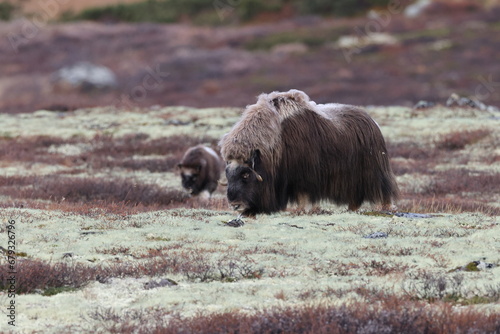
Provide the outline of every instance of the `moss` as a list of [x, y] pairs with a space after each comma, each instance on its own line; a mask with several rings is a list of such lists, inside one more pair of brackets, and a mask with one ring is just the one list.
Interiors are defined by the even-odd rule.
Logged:
[[477, 263], [473, 261], [473, 262], [468, 263], [467, 265], [463, 267], [463, 270], [466, 271], [471, 272], [475, 271], [479, 271], [478, 266], [477, 268]]
[[361, 215], [369, 216], [380, 217], [393, 217], [393, 215], [388, 213], [377, 211], [366, 211], [364, 212], [360, 212]]
[[403, 41], [406, 40], [411, 40], [430, 39], [434, 40], [437, 39], [447, 37], [451, 34], [451, 29], [447, 28], [441, 28], [437, 29], [432, 29], [413, 31], [400, 34], [397, 37], [398, 39]]
[[469, 305], [486, 304], [496, 301], [492, 299], [494, 298], [490, 298], [482, 296], [475, 296], [470, 298], [461, 300], [460, 299], [459, 304], [464, 305]]
[[152, 237], [147, 237], [146, 240], [151, 241], [163, 241], [168, 242], [172, 241], [172, 238], [159, 237], [151, 236]]
[[50, 287], [46, 289], [42, 292], [43, 297], [44, 296], [52, 296], [60, 293], [67, 292], [72, 292], [77, 290], [76, 288], [70, 287]]
[[335, 29], [304, 29], [296, 31], [271, 34], [261, 38], [251, 40], [244, 45], [247, 50], [268, 50], [277, 45], [292, 43], [301, 43], [312, 48], [319, 47], [329, 42], [337, 40], [341, 36], [349, 32], [344, 28], [337, 28]]
[[4, 2], [0, 3], [0, 21], [6, 21], [10, 20], [16, 8], [16, 7], [9, 2]]

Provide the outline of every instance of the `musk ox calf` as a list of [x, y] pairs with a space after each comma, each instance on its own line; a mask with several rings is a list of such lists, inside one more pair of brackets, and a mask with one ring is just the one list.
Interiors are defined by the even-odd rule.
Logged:
[[363, 110], [354, 106], [338, 104], [317, 105], [303, 92], [296, 90], [285, 92], [276, 92], [260, 95], [256, 104], [247, 107], [241, 118], [227, 134], [220, 140], [221, 154], [226, 162], [227, 192], [228, 201], [233, 208], [246, 216], [254, 216], [260, 213], [271, 213], [285, 209], [289, 202], [302, 204], [306, 202], [314, 204], [322, 200], [328, 200], [337, 204], [347, 204], [350, 210], [357, 210], [363, 202], [381, 203], [386, 210], [399, 195], [399, 190], [390, 166], [384, 139], [377, 123]]
[[181, 173], [182, 185], [191, 195], [196, 196], [201, 193], [202, 197], [207, 198], [216, 190], [222, 169], [223, 169], [223, 163], [215, 151], [203, 145], [198, 145], [187, 150], [178, 166]]

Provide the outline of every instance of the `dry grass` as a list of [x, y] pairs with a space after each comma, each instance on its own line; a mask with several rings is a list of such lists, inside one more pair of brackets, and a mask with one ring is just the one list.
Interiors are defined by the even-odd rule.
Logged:
[[[491, 215], [500, 215], [500, 208], [492, 204], [492, 196], [500, 194], [497, 186], [500, 182], [500, 173], [474, 169], [470, 163], [468, 155], [461, 152], [467, 147], [476, 145], [486, 140], [491, 140], [492, 133], [491, 129], [479, 129], [475, 130], [461, 130], [442, 135], [435, 141], [418, 143], [410, 141], [394, 144], [388, 143], [388, 150], [392, 158], [391, 164], [395, 174], [399, 176], [409, 175], [413, 177], [426, 178], [432, 180], [421, 187], [418, 191], [414, 189], [402, 187], [402, 199], [398, 204], [399, 210], [414, 212], [447, 212], [451, 213], [472, 212], [481, 212]], [[496, 154], [489, 154], [481, 158], [483, 164], [490, 166], [500, 160]], [[443, 169], [436, 166], [451, 164], [457, 165], [457, 168]]]
[[[134, 277], [134, 278], [159, 276], [171, 274], [182, 274], [188, 281], [203, 282], [217, 281], [226, 282], [232, 282], [242, 279], [258, 279], [262, 277], [264, 271], [246, 257], [242, 258], [223, 253], [216, 258], [210, 258], [209, 254], [200, 250], [186, 251], [175, 247], [155, 252], [149, 252], [139, 259], [132, 261], [113, 261], [93, 266], [81, 263], [57, 262], [53, 263], [36, 259], [25, 258], [18, 260], [16, 267], [17, 272], [16, 293], [30, 293], [41, 292], [51, 289], [57, 289], [68, 288], [77, 289], [91, 282], [97, 281], [105, 284], [109, 279], [114, 278]], [[0, 273], [0, 290], [8, 289], [8, 264], [3, 264], [4, 269]], [[102, 250], [101, 253], [121, 253], [129, 250], [121, 248], [108, 250]]]
[[[8, 202], [0, 203], [0, 207], [25, 207], [63, 210], [83, 213], [97, 207], [109, 212], [137, 212], [147, 210], [155, 210], [182, 206], [190, 208], [214, 208], [221, 210], [227, 209], [227, 201], [223, 199], [212, 199], [204, 203], [190, 198], [178, 186], [176, 189], [162, 188], [154, 184], [147, 184], [128, 178], [124, 179], [116, 177], [104, 178], [91, 176], [96, 173], [112, 174], [123, 170], [134, 171], [141, 170], [151, 172], [173, 172], [187, 149], [200, 143], [206, 143], [216, 148], [217, 139], [206, 137], [174, 136], [150, 140], [149, 135], [140, 133], [121, 137], [98, 135], [89, 140], [82, 137], [73, 137], [68, 139], [46, 136], [37, 136], [17, 138], [0, 138], [0, 154], [3, 158], [3, 162], [11, 164], [21, 163], [29, 167], [39, 163], [55, 166], [62, 166], [62, 169], [47, 175], [22, 175], [0, 176], [0, 194], [9, 197]], [[65, 153], [68, 146], [70, 154]], [[150, 158], [146, 156], [161, 156]]]
[[468, 145], [472, 145], [489, 136], [490, 136], [492, 131], [489, 129], [479, 129], [475, 130], [467, 130], [455, 131], [442, 136], [437, 140], [435, 142], [436, 147], [439, 149], [451, 151], [464, 149]]
[[35, 177], [24, 177], [2, 178], [0, 185], [2, 194], [19, 199], [35, 199], [50, 200], [56, 202], [61, 202], [65, 201], [78, 204], [83, 203], [92, 203], [96, 205], [110, 203], [122, 203], [132, 206], [142, 205], [145, 206], [167, 206], [173, 203], [185, 201], [188, 197], [186, 193], [180, 190], [173, 190], [163, 189], [156, 185], [151, 185], [135, 183], [128, 180], [118, 179], [106, 179], [89, 177], [84, 178], [69, 177], [54, 175]]
[[247, 333], [327, 333], [331, 334], [344, 333], [427, 333], [431, 334], [446, 333], [497, 333], [500, 329], [500, 318], [493, 314], [486, 314], [480, 311], [456, 309], [446, 303], [438, 303], [429, 308], [424, 302], [412, 301], [403, 301], [394, 296], [386, 295], [372, 304], [356, 302], [349, 305], [333, 306], [310, 306], [267, 309], [250, 314], [243, 314], [239, 312], [231, 312], [208, 314], [200, 314], [186, 319], [175, 313], [162, 309], [131, 311], [121, 315], [110, 309], [99, 309], [87, 316], [96, 321], [109, 333]]
[[[181, 159], [187, 149], [200, 143], [206, 143], [216, 148], [218, 140], [210, 137], [174, 136], [150, 140], [147, 134], [140, 133], [121, 137], [115, 137], [107, 135], [97, 135], [90, 140], [82, 137], [75, 137], [67, 139], [47, 136], [35, 136], [19, 138], [0, 138], [0, 153], [4, 161], [15, 161], [31, 163], [44, 163], [69, 167], [82, 167], [87, 168], [91, 167], [96, 170], [107, 168], [123, 168], [132, 170], [145, 169], [152, 172], [163, 172], [172, 170]], [[56, 150], [65, 145], [70, 145], [83, 147], [79, 153], [67, 155]], [[164, 158], [133, 159], [134, 156], [147, 156], [156, 155], [164, 156]]]

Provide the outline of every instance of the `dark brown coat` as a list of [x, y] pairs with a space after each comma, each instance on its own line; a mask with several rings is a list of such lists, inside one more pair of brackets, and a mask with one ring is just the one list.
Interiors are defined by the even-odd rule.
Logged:
[[178, 165], [181, 172], [182, 185], [190, 194], [194, 196], [198, 195], [202, 192], [208, 192], [208, 196], [216, 190], [222, 169], [223, 169], [223, 163], [215, 151], [203, 145], [198, 145], [187, 150], [182, 160]]
[[[267, 95], [261, 95], [256, 105], [249, 106], [242, 119], [221, 141], [221, 150], [223, 157], [228, 163], [226, 174], [228, 182], [228, 200], [234, 208], [246, 215], [254, 215], [258, 213], [269, 213], [283, 210], [289, 202], [299, 202], [305, 198], [311, 203], [327, 200], [339, 204], [347, 204], [351, 210], [357, 210], [363, 202], [381, 203], [387, 208], [400, 194], [390, 166], [384, 139], [377, 123], [363, 110], [357, 107], [337, 104], [317, 105], [303, 92], [294, 90], [284, 93], [275, 92]], [[272, 118], [266, 123], [271, 124], [279, 123], [279, 127], [274, 133], [274, 139], [260, 142], [259, 130], [247, 127], [242, 127], [240, 123], [251, 123], [255, 114], [262, 114], [261, 108], [266, 109], [265, 114]], [[235, 137], [242, 138], [250, 138], [250, 145], [235, 147], [239, 144], [231, 139]], [[263, 138], [269, 138], [269, 129], [264, 129]], [[239, 156], [230, 155], [226, 152], [239, 152]]]

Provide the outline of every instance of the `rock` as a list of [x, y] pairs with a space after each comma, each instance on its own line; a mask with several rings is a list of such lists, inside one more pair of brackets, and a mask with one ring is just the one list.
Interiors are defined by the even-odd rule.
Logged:
[[165, 278], [158, 281], [152, 280], [144, 284], [144, 289], [148, 290], [151, 289], [168, 286], [169, 287], [178, 285], [178, 283], [170, 279], [166, 278], [165, 280]]
[[475, 98], [461, 97], [458, 94], [454, 93], [450, 95], [450, 96], [446, 102], [446, 107], [466, 107], [481, 110], [481, 111], [496, 112], [500, 111], [498, 107], [492, 106], [487, 106], [482, 102]]
[[398, 43], [398, 40], [393, 36], [389, 34], [385, 33], [370, 33], [363, 36], [352, 36], [354, 35], [344, 36], [340, 37], [336, 45], [342, 49], [363, 48], [371, 46], [386, 45], [393, 45]]
[[93, 64], [89, 62], [80, 62], [73, 65], [61, 68], [52, 75], [52, 80], [56, 86], [68, 86], [85, 90], [92, 89], [98, 89], [113, 88], [117, 86], [117, 79], [114, 73], [108, 67]]
[[487, 263], [481, 260], [477, 261], [472, 261], [470, 262], [466, 265], [461, 267], [457, 267], [455, 271], [465, 271], [469, 272], [485, 270], [494, 268], [496, 266], [492, 263]]
[[363, 236], [363, 238], [377, 239], [380, 238], [387, 238], [388, 236], [388, 234], [384, 232], [376, 232], [368, 235]]
[[404, 11], [404, 14], [406, 17], [413, 18], [420, 16], [426, 9], [428, 7], [432, 4], [431, 0], [419, 0], [414, 3], [406, 7]]
[[473, 261], [477, 263], [477, 268], [480, 270], [491, 269], [495, 267], [496, 266], [492, 263], [487, 263], [480, 260], [481, 261]]
[[426, 214], [411, 213], [405, 212], [397, 212], [393, 214], [398, 217], [409, 218], [432, 218], [433, 216], [434, 215]]
[[166, 125], [183, 126], [191, 124], [191, 122], [187, 121], [183, 121], [176, 119], [169, 119], [171, 120], [167, 120], [163, 123]]
[[238, 218], [234, 219], [225, 223], [226, 226], [235, 227], [240, 227], [244, 225], [244, 221], [242, 219]]
[[412, 107], [415, 109], [425, 109], [433, 107], [437, 104], [436, 103], [428, 101], [421, 100]]

